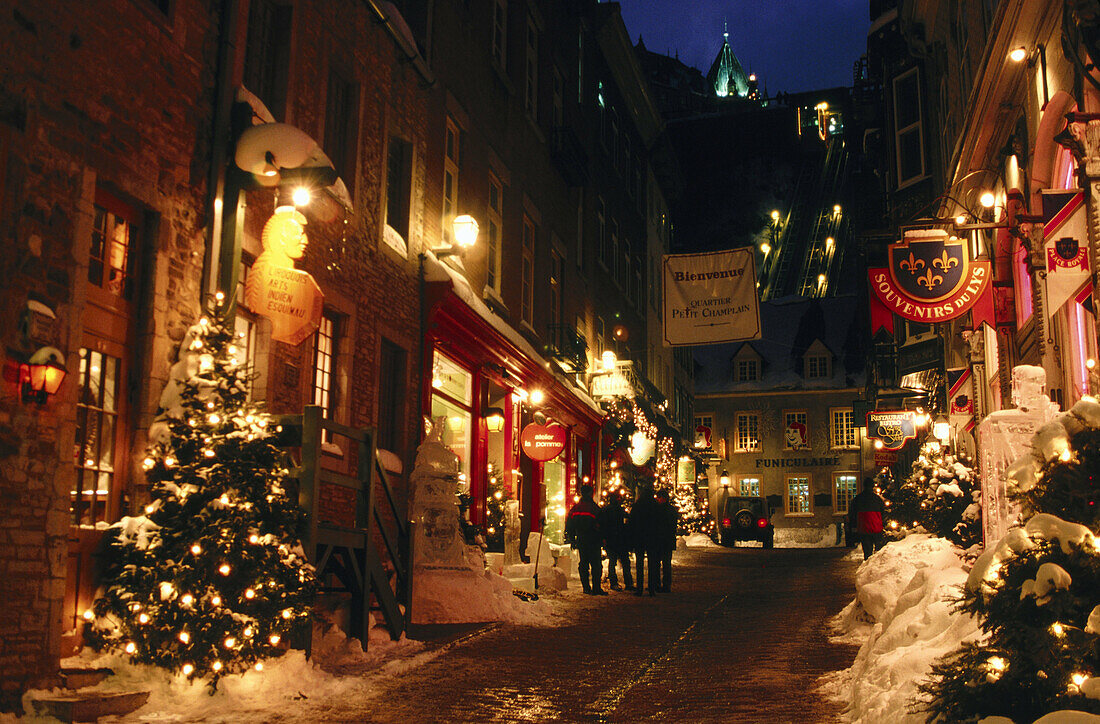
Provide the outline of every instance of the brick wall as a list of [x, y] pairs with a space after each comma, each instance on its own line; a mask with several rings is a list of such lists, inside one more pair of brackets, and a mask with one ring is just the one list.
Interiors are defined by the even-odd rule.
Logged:
[[[69, 492], [74, 482], [73, 455], [79, 348], [84, 344], [80, 319], [84, 304], [92, 205], [98, 185], [140, 208], [145, 230], [141, 281], [142, 307], [150, 312], [140, 318], [131, 361], [135, 368], [129, 429], [134, 450], [139, 450], [167, 369], [173, 341], [195, 315], [202, 260], [202, 206], [206, 172], [194, 160], [205, 149], [210, 122], [208, 90], [212, 85], [208, 62], [216, 29], [200, 0], [178, 0], [170, 17], [161, 16], [152, 2], [114, 0], [108, 3], [23, 2], [0, 13], [0, 36], [5, 39], [0, 65], [0, 242], [0, 335], [6, 352], [0, 398], [0, 575], [5, 579], [5, 616], [0, 617], [0, 710], [15, 710], [24, 688], [57, 684], [69, 539]], [[42, 407], [20, 402], [15, 377], [18, 360], [45, 343], [64, 352], [70, 372], [59, 394]], [[57, 323], [32, 340], [20, 331], [20, 316], [29, 298], [47, 305], [56, 311]], [[117, 461], [122, 478], [134, 460]]]

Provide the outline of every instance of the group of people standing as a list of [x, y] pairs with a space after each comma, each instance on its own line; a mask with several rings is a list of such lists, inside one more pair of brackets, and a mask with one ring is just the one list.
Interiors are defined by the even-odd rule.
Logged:
[[[628, 513], [619, 492], [610, 494], [604, 506], [598, 506], [593, 497], [593, 486], [585, 484], [580, 487], [580, 499], [569, 512], [565, 528], [566, 541], [580, 554], [579, 573], [584, 593], [592, 595], [607, 595], [601, 584], [603, 570], [601, 549], [606, 551], [608, 560], [608, 579], [611, 590], [621, 590], [617, 568], [621, 567], [625, 589], [641, 597], [646, 589], [651, 596], [671, 590], [671, 558], [676, 545], [676, 532], [679, 515], [666, 490], [655, 491], [649, 486], [639, 486], [637, 497]], [[630, 554], [633, 550], [635, 558], [635, 575], [631, 573]], [[647, 566], [649, 584], [645, 586]]]

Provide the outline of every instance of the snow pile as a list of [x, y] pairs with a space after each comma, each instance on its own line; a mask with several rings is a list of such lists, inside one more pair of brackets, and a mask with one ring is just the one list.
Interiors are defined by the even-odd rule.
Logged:
[[[416, 623], [426, 624], [504, 621], [527, 624], [546, 624], [553, 615], [545, 601], [525, 601], [514, 595], [514, 586], [507, 578], [487, 570], [481, 574], [471, 571], [419, 571], [414, 581], [413, 618]], [[544, 585], [540, 567], [540, 588]]]
[[851, 668], [827, 678], [822, 688], [828, 693], [848, 703], [847, 720], [869, 724], [886, 721], [902, 724], [924, 722], [925, 716], [908, 711], [919, 685], [937, 659], [955, 650], [961, 642], [980, 636], [976, 620], [953, 610], [953, 600], [958, 597], [968, 577], [957, 550], [948, 540], [925, 535], [912, 535], [888, 545], [862, 564], [857, 573], [857, 598], [832, 621], [845, 641], [866, 637]]
[[684, 547], [691, 548], [702, 548], [719, 547], [708, 535], [701, 532], [693, 532], [686, 536], [682, 536], [678, 539], [677, 548], [680, 548], [682, 543]]

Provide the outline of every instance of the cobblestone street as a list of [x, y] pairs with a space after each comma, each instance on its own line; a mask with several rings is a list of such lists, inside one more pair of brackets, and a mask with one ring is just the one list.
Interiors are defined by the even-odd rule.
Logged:
[[[679, 551], [672, 593], [652, 598], [613, 591], [609, 597], [584, 597], [567, 606], [568, 623], [552, 628], [501, 626], [457, 645], [373, 691], [368, 701], [310, 702], [308, 719], [315, 721], [430, 722], [625, 722], [648, 721], [693, 722], [829, 722], [837, 720], [837, 708], [813, 694], [819, 675], [849, 666], [856, 649], [827, 642], [826, 621], [852, 598], [856, 562], [846, 549], [779, 549], [739, 548]], [[300, 719], [288, 712], [287, 721]]]

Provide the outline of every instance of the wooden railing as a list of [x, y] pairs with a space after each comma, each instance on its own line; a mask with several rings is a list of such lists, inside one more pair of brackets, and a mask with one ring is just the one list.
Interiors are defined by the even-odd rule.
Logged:
[[[297, 480], [299, 504], [306, 516], [302, 539], [303, 546], [315, 567], [324, 592], [346, 592], [352, 597], [348, 634], [361, 640], [364, 651], [368, 645], [369, 615], [372, 608], [381, 612], [389, 634], [396, 641], [407, 628], [411, 613], [413, 536], [412, 525], [399, 507], [377, 450], [375, 431], [370, 428], [352, 428], [324, 418], [320, 407], [307, 405], [301, 415], [282, 416], [282, 446], [300, 449], [299, 463], [291, 469], [291, 477]], [[356, 501], [353, 525], [347, 526], [321, 520], [319, 508], [320, 492], [325, 485], [352, 491]], [[322, 440], [345, 439], [356, 449], [345, 452], [354, 470], [353, 475], [326, 469], [322, 464]], [[376, 490], [383, 494], [384, 516], [375, 503]]]

